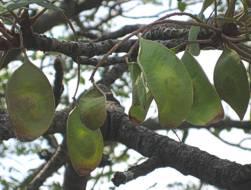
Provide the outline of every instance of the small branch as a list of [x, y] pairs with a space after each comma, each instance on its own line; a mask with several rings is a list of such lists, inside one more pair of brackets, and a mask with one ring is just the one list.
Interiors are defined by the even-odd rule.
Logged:
[[[198, 129], [208, 129], [213, 128], [221, 130], [226, 129], [230, 129], [232, 128], [246, 130], [251, 130], [251, 125], [250, 121], [238, 121], [226, 119], [227, 120], [222, 120], [216, 123], [214, 123], [207, 125], [193, 125], [187, 122], [183, 122], [178, 128], [179, 129], [191, 129], [189, 128]], [[159, 123], [157, 118], [150, 118], [148, 119], [142, 123], [142, 125], [149, 129], [154, 130], [159, 130], [163, 129]]]
[[151, 157], [146, 161], [139, 165], [133, 167], [128, 170], [129, 171], [123, 172], [116, 172], [112, 180], [115, 186], [120, 186], [118, 185], [124, 184], [128, 182], [137, 178], [138, 177], [146, 175], [154, 170], [163, 166], [160, 159], [157, 157]]
[[110, 39], [114, 39], [125, 36], [125, 35], [130, 33], [140, 28], [141, 27], [143, 26], [139, 24], [135, 24], [137, 25], [127, 25], [123, 27], [116, 31], [104, 34], [102, 35], [104, 36], [102, 36], [95, 41], [102, 41]]
[[[89, 58], [84, 56], [80, 56], [82, 57], [79, 57], [79, 61], [78, 63], [82, 65], [89, 65], [96, 66], [100, 60], [101, 59], [95, 58]], [[108, 59], [106, 61], [105, 66], [115, 65], [117, 64], [121, 64], [125, 63], [125, 61], [124, 57], [116, 56], [111, 56], [113, 57], [108, 57]]]
[[65, 149], [64, 145], [60, 145], [62, 146], [59, 146], [55, 153], [51, 158], [44, 166], [39, 172], [33, 179], [30, 183], [27, 188], [27, 190], [36, 190], [43, 184], [45, 180], [61, 167], [64, 163], [66, 158]]
[[124, 72], [127, 71], [127, 64], [123, 63], [124, 64], [120, 64], [113, 66], [107, 73], [106, 72], [104, 76], [98, 83], [104, 84], [105, 86], [109, 86], [114, 83], [114, 81], [121, 77]]
[[[94, 82], [94, 77], [97, 70], [104, 62], [108, 57], [111, 54], [115, 52], [126, 42], [132, 37], [142, 32], [144, 33], [149, 30], [154, 26], [156, 25], [169, 23], [173, 23], [178, 25], [191, 26], [200, 26], [200, 27], [213, 30], [215, 32], [221, 32], [221, 30], [220, 29], [210, 25], [204, 23], [199, 20], [198, 18], [191, 14], [187, 13], [171, 13], [173, 14], [169, 14], [155, 21], [148, 25], [142, 27], [137, 30], [136, 30], [124, 38], [119, 42], [114, 45], [102, 58], [93, 71], [91, 75], [89, 80], [93, 82]], [[198, 22], [183, 21], [171, 20], [164, 20], [166, 19], [173, 16], [181, 16], [184, 15], [189, 16], [192, 18]]]
[[243, 139], [238, 143], [232, 143], [226, 140], [221, 137], [220, 136], [220, 135], [215, 133], [210, 130], [209, 131], [210, 133], [222, 142], [228, 145], [242, 149], [242, 150], [251, 151], [251, 148], [247, 147], [245, 147], [241, 145], [243, 141], [247, 140], [247, 138]]

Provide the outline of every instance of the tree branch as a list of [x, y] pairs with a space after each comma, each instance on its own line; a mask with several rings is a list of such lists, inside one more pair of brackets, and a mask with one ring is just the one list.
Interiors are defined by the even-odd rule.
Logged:
[[108, 139], [120, 142], [135, 150], [144, 156], [149, 157], [156, 156], [161, 159], [162, 165], [174, 168], [176, 169], [185, 175], [191, 175], [196, 177], [207, 183], [214, 185], [221, 188], [225, 188], [229, 190], [249, 190], [251, 186], [251, 165], [242, 165], [222, 159], [194, 147], [177, 142], [165, 136], [160, 135], [142, 126], [137, 126], [129, 120], [128, 116], [122, 114], [124, 113], [115, 112], [110, 114], [110, 121], [112, 121], [109, 126], [110, 128], [111, 134], [106, 134], [105, 139]]
[[97, 41], [102, 41], [110, 39], [114, 39], [125, 36], [127, 34], [131, 33], [136, 30], [143, 26], [144, 25], [136, 24], [134, 25], [128, 25], [124, 26], [118, 30], [116, 31], [103, 34], [101, 37], [96, 40]]
[[[231, 128], [246, 130], [251, 130], [251, 125], [250, 121], [240, 121], [225, 119], [227, 120], [222, 120], [218, 122], [206, 125], [193, 125], [187, 122], [183, 122], [177, 129], [191, 129], [189, 128], [198, 129], [208, 129], [212, 128], [219, 129], [233, 129]], [[157, 118], [149, 118], [142, 123], [142, 125], [152, 130], [158, 130], [163, 129], [159, 123]]]
[[82, 190], [86, 189], [86, 185], [88, 180], [88, 176], [79, 176], [75, 171], [70, 163], [67, 163], [65, 167], [64, 179], [63, 186], [63, 190]]
[[150, 158], [141, 164], [133, 167], [128, 170], [129, 171], [123, 172], [116, 172], [112, 180], [115, 186], [120, 186], [118, 185], [124, 184], [138, 177], [143, 176], [151, 172], [157, 168], [161, 167], [162, 165], [161, 159], [160, 159], [157, 157], [152, 157]]
[[[153, 131], [141, 126], [137, 126], [129, 120], [128, 116], [122, 112], [112, 108], [109, 112], [107, 120], [102, 128], [102, 132], [105, 140], [120, 142], [142, 154], [147, 157], [157, 156], [161, 158], [162, 166], [166, 166], [174, 168], [186, 175], [192, 175], [210, 184], [231, 190], [249, 190], [251, 185], [251, 165], [242, 165], [226, 160], [224, 160], [200, 150], [200, 149], [177, 142], [165, 136], [159, 135]], [[52, 125], [48, 133], [64, 132], [66, 125], [67, 111], [62, 112], [57, 112]], [[0, 134], [2, 134], [2, 129], [7, 133], [1, 137], [9, 138], [14, 137], [11, 129], [7, 127], [8, 131], [6, 132], [6, 126], [11, 126], [6, 114], [1, 113], [0, 116], [0, 120], [5, 122], [1, 123]], [[8, 134], [12, 134], [12, 136], [8, 136]], [[5, 125], [5, 128], [1, 127]], [[237, 124], [238, 122], [233, 122]]]
[[62, 145], [58, 147], [58, 148], [54, 154], [51, 158], [44, 166], [40, 171], [34, 178], [30, 183], [27, 188], [27, 190], [37, 190], [44, 182], [44, 181], [56, 171], [63, 165], [66, 159], [65, 145], [63, 143]]
[[[208, 125], [209, 126], [197, 126], [190, 124], [186, 122], [182, 123], [180, 127], [176, 128], [179, 129], [191, 129], [189, 128], [200, 129], [210, 128], [221, 129], [231, 129], [233, 128], [247, 130], [251, 130], [251, 122], [249, 121], [239, 121], [227, 120], [223, 120], [216, 123]], [[67, 118], [69, 113], [69, 110], [65, 109], [65, 110], [58, 111], [56, 112], [51, 125], [46, 134], [50, 134], [59, 133], [65, 134]], [[2, 111], [1, 113], [0, 111], [0, 141], [15, 138], [15, 136], [9, 117], [7, 113]], [[163, 129], [155, 119], [149, 119], [145, 121], [142, 125], [151, 130], [156, 130]], [[114, 100], [108, 97], [108, 101], [112, 101]]]
[[[77, 58], [74, 58], [74, 62], [75, 61], [79, 64], [84, 65], [88, 65], [97, 66], [98, 62], [99, 64], [100, 59], [98, 58], [89, 58], [85, 56], [81, 56], [77, 61]], [[110, 56], [112, 57], [108, 57], [108, 58], [103, 65], [100, 66], [107, 66], [119, 64], [126, 63], [125, 60], [125, 58], [121, 56]]]
[[[62, 53], [68, 56], [75, 58], [78, 56], [85, 56], [89, 58], [98, 55], [102, 55], [106, 53], [116, 44], [120, 42], [120, 40], [108, 40], [97, 42], [78, 42], [70, 41], [68, 42], [64, 41], [60, 41], [54, 38], [49, 38], [44, 35], [40, 35], [36, 33], [28, 33], [23, 36], [24, 40], [24, 45], [26, 49], [33, 50], [39, 50], [47, 52], [51, 52], [52, 51]], [[187, 34], [187, 28], [182, 29], [178, 28], [176, 31], [175, 28], [171, 28], [165, 27], [167, 28], [161, 28], [150, 30], [144, 35], [148, 39], [153, 39], [157, 40], [164, 39], [166, 40], [158, 41], [169, 48], [173, 48], [182, 44], [184, 44], [185, 40], [182, 36], [184, 35], [183, 33]], [[136, 40], [131, 39], [123, 43], [115, 52], [120, 53], [122, 52], [127, 53], [135, 42]], [[7, 43], [10, 43], [8, 47], [0, 47], [0, 50], [6, 51], [12, 49], [19, 48], [20, 44], [19, 43], [19, 36], [17, 35], [14, 40]], [[216, 47], [215, 41], [209, 41], [206, 43], [204, 42], [200, 44], [201, 49]], [[162, 30], [164, 30], [164, 36], [159, 35]], [[177, 51], [183, 51], [185, 46], [181, 46], [183, 47]], [[171, 36], [176, 36], [176, 39], [168, 38]], [[177, 35], [182, 37], [179, 40], [177, 37]], [[205, 37], [209, 34], [205, 34], [204, 38]], [[137, 51], [137, 49], [134, 50]]]
[[124, 72], [127, 71], [128, 68], [126, 63], [122, 63], [117, 65], [116, 65], [111, 68], [106, 74], [105, 72], [105, 75], [98, 83], [102, 84], [106, 86], [109, 86], [114, 83], [115, 80], [121, 77]]

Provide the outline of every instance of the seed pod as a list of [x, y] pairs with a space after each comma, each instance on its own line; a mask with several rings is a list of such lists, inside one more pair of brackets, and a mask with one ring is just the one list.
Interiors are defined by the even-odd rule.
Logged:
[[73, 167], [77, 173], [81, 176], [85, 176], [87, 175], [98, 166], [102, 158], [103, 148], [103, 138], [100, 129], [94, 130], [92, 130], [88, 128], [81, 122], [80, 117], [80, 113], [78, 108], [77, 106], [70, 114], [68, 119], [67, 128], [67, 141], [68, 153]]
[[189, 114], [187, 118], [186, 117], [186, 121], [195, 125], [207, 125], [207, 124], [216, 122], [220, 120], [224, 117], [224, 112], [221, 103], [221, 101], [215, 89], [210, 82], [207, 77], [200, 65], [192, 55], [187, 51], [186, 51], [181, 59], [185, 66], [192, 80], [193, 86], [193, 104]]
[[129, 111], [129, 115], [130, 119], [136, 122], [136, 123], [140, 123], [144, 121], [145, 118], [153, 98], [148, 88], [147, 87], [143, 77], [143, 74], [138, 64], [134, 63], [128, 65], [131, 76], [132, 84], [132, 104]]
[[138, 57], [138, 63], [145, 77], [147, 85], [157, 105], [158, 109], [158, 113], [159, 121], [162, 127], [167, 128], [173, 128], [177, 127], [185, 120], [189, 113], [191, 109], [193, 102], [193, 90], [192, 81], [190, 76], [187, 70], [184, 65], [177, 57], [174, 52], [159, 43], [141, 38], [140, 41], [140, 45]]
[[84, 125], [90, 129], [95, 130], [101, 127], [104, 123], [107, 115], [106, 108], [106, 98], [98, 89], [94, 88], [93, 88], [89, 90], [80, 95], [79, 102], [79, 108], [81, 116], [81, 120], [84, 124]]
[[41, 70], [39, 70], [36, 66], [29, 62], [25, 63], [15, 71], [10, 79], [9, 79], [6, 90], [6, 96], [7, 108], [13, 128], [18, 139], [23, 140], [33, 140], [41, 135], [47, 131], [53, 118], [55, 110], [55, 106], [54, 97], [52, 89], [48, 80]]
[[229, 104], [238, 115], [240, 119], [243, 119], [247, 109], [250, 97], [250, 92], [249, 83], [246, 70], [244, 66], [238, 53], [232, 49], [224, 48], [223, 51], [216, 64], [214, 72], [214, 83], [217, 91], [222, 100]]

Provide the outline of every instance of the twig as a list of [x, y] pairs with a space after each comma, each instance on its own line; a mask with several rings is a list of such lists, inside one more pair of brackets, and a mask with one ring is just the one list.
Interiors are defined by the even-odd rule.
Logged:
[[55, 153], [51, 158], [44, 166], [40, 171], [34, 178], [30, 183], [28, 187], [27, 186], [27, 190], [34, 190], [38, 189], [49, 176], [50, 176], [61, 167], [64, 163], [66, 159], [65, 146], [64, 141], [63, 144], [59, 146]]
[[[172, 13], [161, 18], [148, 25], [142, 27], [133, 32], [129, 35], [123, 39], [118, 43], [113, 46], [102, 58], [93, 71], [91, 75], [89, 80], [93, 82], [94, 82], [94, 76], [97, 70], [103, 63], [107, 58], [107, 57], [119, 48], [124, 42], [128, 40], [133, 36], [138, 34], [139, 33], [144, 31], [144, 32], [149, 28], [150, 28], [155, 25], [167, 23], [173, 23], [182, 25], [197, 26], [198, 26], [213, 30], [217, 32], [218, 32], [222, 31], [220, 29], [210, 25], [204, 23], [199, 19], [193, 15], [188, 13]], [[185, 16], [183, 15], [189, 16], [198, 22], [192, 22], [186, 21], [188, 22], [183, 21], [171, 20], [163, 20], [165, 19], [174, 16]]]
[[123, 172], [116, 172], [112, 180], [115, 186], [120, 186], [118, 185], [124, 184], [138, 177], [143, 176], [158, 168], [163, 167], [163, 165], [161, 159], [153, 156], [146, 161], [139, 165], [133, 167], [128, 170], [129, 171]]
[[[239, 148], [244, 150], [251, 151], [251, 148], [245, 147], [244, 147], [240, 144], [242, 143], [244, 139], [242, 140], [238, 143], [232, 143], [226, 140], [225, 140], [218, 135], [213, 132], [210, 130], [208, 131], [214, 136], [218, 138], [216, 139], [218, 139], [224, 143], [231, 146]], [[250, 141], [250, 138], [249, 139]]]

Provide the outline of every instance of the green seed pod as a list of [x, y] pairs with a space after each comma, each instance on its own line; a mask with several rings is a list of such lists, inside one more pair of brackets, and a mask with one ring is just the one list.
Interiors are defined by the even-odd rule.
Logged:
[[89, 90], [80, 95], [79, 100], [79, 108], [81, 116], [81, 120], [85, 125], [87, 127], [90, 129], [95, 130], [101, 127], [104, 123], [106, 119], [107, 114], [106, 109], [106, 98], [98, 89], [94, 88], [93, 88]]
[[87, 175], [98, 166], [102, 158], [103, 149], [104, 145], [103, 142], [103, 138], [100, 129], [94, 130], [92, 130], [88, 128], [81, 122], [80, 117], [80, 113], [78, 108], [77, 106], [70, 114], [68, 119], [67, 128], [67, 143], [68, 153], [73, 167], [77, 173], [81, 176], [85, 176]]
[[29, 62], [25, 63], [15, 71], [10, 79], [9, 79], [6, 90], [6, 96], [7, 108], [13, 128], [18, 139], [23, 140], [33, 140], [37, 138], [47, 131], [50, 125], [54, 115], [55, 109], [55, 105], [53, 91], [48, 80], [41, 70], [39, 70], [36, 66]]

